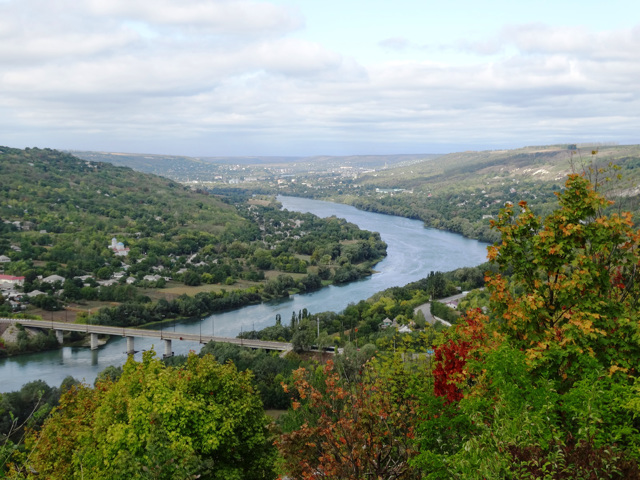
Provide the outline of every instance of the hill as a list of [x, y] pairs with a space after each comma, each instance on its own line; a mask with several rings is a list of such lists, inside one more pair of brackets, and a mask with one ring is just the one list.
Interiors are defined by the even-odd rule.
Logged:
[[87, 310], [127, 303], [136, 304], [100, 312], [95, 321], [112, 324], [140, 324], [164, 318], [196, 316], [283, 296], [296, 291], [311, 291], [329, 283], [346, 283], [371, 273], [371, 267], [386, 254], [386, 246], [377, 233], [365, 232], [341, 219], [320, 219], [310, 214], [282, 211], [270, 200], [237, 196], [235, 203], [162, 177], [136, 172], [129, 168], [85, 160], [50, 149], [14, 149], [0, 146], [0, 197], [0, 269], [8, 276], [1, 282], [0, 310], [19, 309], [28, 304], [50, 311], [62, 310], [64, 302], [82, 317]]
[[[617, 166], [622, 179], [602, 185], [609, 197], [616, 199], [618, 207], [637, 212], [638, 182], [640, 175], [640, 145], [567, 145], [533, 146], [510, 150], [470, 151], [439, 155], [414, 155], [282, 157], [214, 157], [198, 159], [175, 157], [79, 152], [82, 156], [127, 164], [137, 169], [146, 169], [223, 194], [242, 192], [277, 193], [324, 199], [351, 204], [361, 209], [419, 219], [427, 226], [451, 231], [482, 240], [495, 241], [498, 234], [490, 230], [490, 222], [507, 202], [527, 201], [538, 214], [546, 215], [554, 208], [556, 196], [569, 173], [587, 171], [590, 166], [601, 168], [611, 163]], [[592, 179], [595, 183], [601, 180], [595, 172]]]
[[196, 157], [85, 151], [70, 151], [73, 155], [86, 160], [105, 162], [120, 166], [126, 166], [138, 171], [164, 176], [183, 183], [194, 182], [235, 182], [245, 178], [265, 180], [273, 180], [282, 174], [304, 174], [311, 172], [322, 174], [345, 168], [361, 171], [408, 165], [421, 161], [437, 157], [437, 155], [424, 154], [416, 155], [370, 155], [293, 157], [259, 156], [231, 157], [226, 156]]
[[[579, 147], [562, 145], [552, 146], [528, 147], [512, 150], [452, 153], [401, 167], [378, 170], [360, 175], [355, 178], [321, 178], [311, 175], [299, 176], [279, 189], [286, 194], [328, 199], [351, 204], [361, 209], [419, 219], [428, 226], [460, 233], [468, 237], [491, 241], [497, 240], [497, 233], [490, 230], [490, 222], [507, 202], [516, 203], [522, 200], [527, 201], [538, 214], [545, 215], [555, 208], [556, 192], [561, 191], [567, 175], [572, 172], [588, 172], [590, 167], [596, 167], [591, 176], [594, 183], [601, 183], [608, 174], [611, 180], [599, 186], [611, 198], [616, 198], [617, 207], [637, 212], [638, 182], [640, 175], [640, 145], [621, 146]], [[597, 171], [611, 163], [619, 169], [605, 174]]]
[[238, 227], [247, 222], [233, 208], [218, 199], [190, 189], [178, 183], [161, 177], [141, 174], [129, 168], [117, 167], [107, 163], [85, 161], [68, 154], [48, 149], [30, 149], [22, 150], [0, 147], [0, 172], [2, 176], [0, 216], [5, 220], [28, 225], [30, 230], [45, 230], [49, 233], [81, 234], [88, 232], [102, 232], [109, 237], [119, 233], [128, 236], [141, 232], [143, 236], [152, 231], [161, 232], [166, 236], [182, 231], [221, 232], [231, 225]]
[[567, 175], [573, 171], [580, 171], [595, 160], [599, 164], [615, 163], [630, 171], [640, 167], [640, 145], [587, 147], [561, 145], [553, 146], [534, 146], [510, 150], [470, 151], [447, 154], [439, 157], [437, 162], [423, 162], [417, 163], [408, 168], [396, 168], [364, 176], [360, 183], [399, 188], [447, 188], [453, 185], [476, 185], [486, 183], [496, 183], [497, 180], [563, 183]]

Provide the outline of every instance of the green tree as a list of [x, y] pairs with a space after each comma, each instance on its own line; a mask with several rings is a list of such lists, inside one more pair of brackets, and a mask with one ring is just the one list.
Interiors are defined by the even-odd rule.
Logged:
[[220, 365], [209, 355], [200, 358], [192, 353], [182, 368], [167, 367], [150, 352], [144, 354], [142, 364], [130, 359], [125, 365], [121, 376], [113, 383], [108, 376], [93, 389], [86, 386], [75, 387], [61, 398], [60, 405], [41, 431], [28, 438], [26, 456], [22, 460], [23, 471], [28, 479], [38, 472], [38, 478], [61, 479], [81, 478], [98, 479], [164, 478], [169, 479], [201, 478], [220, 479], [273, 479], [273, 450], [266, 429], [266, 418], [260, 401], [252, 385], [250, 372], [239, 373], [232, 363]]
[[316, 338], [316, 330], [308, 318], [298, 322], [294, 327], [295, 329], [291, 341], [294, 351], [298, 352], [309, 351], [311, 348]]
[[186, 272], [185, 273], [183, 279], [184, 284], [188, 286], [197, 286], [201, 284], [201, 279], [200, 275], [196, 272], [190, 270]]

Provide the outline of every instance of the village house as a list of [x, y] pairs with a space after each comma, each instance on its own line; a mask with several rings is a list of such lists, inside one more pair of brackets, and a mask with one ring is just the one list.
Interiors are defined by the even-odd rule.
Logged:
[[26, 294], [30, 299], [39, 295], [46, 295], [46, 293], [39, 290], [34, 290]]
[[18, 276], [6, 275], [2, 274], [4, 275], [0, 275], [0, 285], [23, 286], [25, 277], [23, 276]]
[[0, 255], [0, 263], [10, 263], [11, 261], [11, 260], [8, 256], [2, 255]]
[[45, 283], [53, 284], [54, 283], [59, 282], [63, 283], [65, 280], [65, 278], [59, 275], [54, 274], [49, 276], [42, 279], [41, 281]]
[[391, 326], [392, 324], [392, 320], [387, 317], [382, 322], [379, 327], [381, 329], [385, 329]]

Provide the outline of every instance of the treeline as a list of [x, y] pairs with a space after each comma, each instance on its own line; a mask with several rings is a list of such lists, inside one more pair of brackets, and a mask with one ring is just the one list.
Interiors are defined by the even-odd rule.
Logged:
[[82, 313], [78, 317], [80, 322], [113, 326], [132, 327], [174, 318], [186, 318], [199, 317], [214, 313], [236, 309], [246, 306], [275, 298], [289, 295], [289, 291], [308, 291], [322, 287], [318, 276], [312, 274], [304, 277], [297, 281], [288, 275], [282, 274], [275, 279], [268, 281], [264, 288], [253, 287], [243, 290], [208, 292], [200, 292], [192, 296], [183, 294], [172, 300], [167, 300], [162, 298], [155, 302], [151, 302], [148, 297], [137, 295], [135, 288], [127, 286], [107, 287], [111, 295], [106, 295], [101, 298], [112, 298], [123, 303], [113, 307], [101, 307], [98, 312], [90, 315]]

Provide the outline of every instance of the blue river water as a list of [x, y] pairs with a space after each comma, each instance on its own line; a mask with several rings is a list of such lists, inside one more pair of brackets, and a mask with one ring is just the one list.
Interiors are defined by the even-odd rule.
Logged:
[[[286, 299], [245, 307], [238, 310], [211, 315], [202, 319], [165, 324], [162, 328], [185, 332], [234, 337], [242, 331], [260, 329], [274, 324], [277, 313], [286, 321], [293, 311], [297, 312], [305, 308], [312, 313], [327, 311], [341, 311], [350, 304], [370, 297], [377, 292], [393, 286], [402, 286], [425, 277], [432, 271], [447, 271], [466, 266], [475, 266], [486, 261], [487, 244], [451, 233], [424, 227], [420, 221], [357, 210], [351, 206], [316, 200], [279, 196], [284, 208], [292, 211], [309, 212], [322, 217], [337, 216], [370, 231], [377, 231], [388, 246], [387, 257], [375, 266], [376, 274], [359, 281], [340, 286], [331, 286], [309, 294], [295, 295]], [[126, 360], [126, 339], [114, 336], [107, 344], [94, 351], [81, 347], [64, 347], [58, 350], [14, 357], [0, 360], [0, 392], [17, 390], [26, 382], [40, 379], [55, 387], [68, 375], [91, 384], [98, 373], [109, 365], [122, 365]], [[199, 342], [173, 341], [173, 353], [181, 354], [200, 349]], [[154, 347], [154, 340], [135, 338], [136, 350], [143, 351]], [[155, 339], [155, 352], [162, 352], [162, 345]]]

